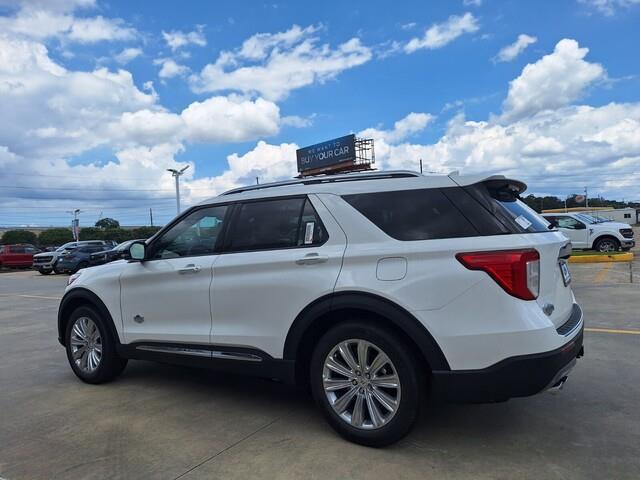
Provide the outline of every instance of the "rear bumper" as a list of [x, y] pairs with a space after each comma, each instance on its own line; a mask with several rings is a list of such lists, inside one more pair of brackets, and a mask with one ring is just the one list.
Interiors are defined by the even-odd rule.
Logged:
[[458, 403], [479, 403], [503, 401], [513, 397], [523, 397], [533, 395], [562, 384], [579, 357], [583, 355], [583, 327], [581, 309], [577, 307], [573, 309], [580, 317], [579, 332], [569, 341], [560, 348], [547, 352], [508, 358], [484, 369], [474, 370], [460, 370], [433, 372], [432, 390], [435, 397], [446, 401]]

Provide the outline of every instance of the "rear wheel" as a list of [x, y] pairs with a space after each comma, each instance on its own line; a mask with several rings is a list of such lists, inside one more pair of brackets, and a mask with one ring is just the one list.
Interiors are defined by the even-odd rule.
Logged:
[[365, 445], [379, 447], [394, 443], [406, 435], [415, 423], [420, 407], [423, 375], [419, 368], [419, 363], [412, 351], [393, 331], [355, 320], [333, 328], [322, 337], [315, 348], [310, 365], [310, 375], [312, 392], [325, 417], [334, 429], [348, 440]]
[[593, 248], [599, 252], [612, 252], [616, 251], [620, 248], [620, 244], [616, 238], [610, 237], [604, 237], [597, 240]]
[[98, 384], [110, 381], [118, 376], [126, 366], [127, 360], [120, 357], [116, 350], [116, 342], [102, 317], [92, 308], [88, 306], [83, 306], [78, 308], [72, 313], [67, 325], [65, 339], [66, 350], [69, 363], [76, 376], [86, 383]]
[[89, 263], [85, 261], [83, 261], [78, 264], [74, 272], [78, 272], [78, 271], [88, 267], [89, 265]]

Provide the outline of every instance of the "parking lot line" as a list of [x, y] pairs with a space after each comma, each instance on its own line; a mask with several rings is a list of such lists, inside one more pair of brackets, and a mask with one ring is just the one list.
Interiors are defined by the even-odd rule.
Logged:
[[583, 330], [587, 332], [604, 333], [625, 334], [636, 335], [640, 335], [640, 330], [630, 330], [618, 329], [598, 328], [586, 328]]
[[606, 278], [608, 271], [612, 268], [613, 264], [614, 263], [605, 263], [600, 269], [593, 279], [594, 283], [602, 283]]
[[0, 296], [5, 297], [12, 297], [31, 298], [44, 299], [57, 300], [61, 300], [61, 297], [53, 297], [37, 295], [19, 294], [0, 294]]

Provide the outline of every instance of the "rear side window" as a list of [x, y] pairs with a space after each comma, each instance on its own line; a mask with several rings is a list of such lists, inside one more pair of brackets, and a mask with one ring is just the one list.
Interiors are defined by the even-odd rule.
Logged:
[[244, 251], [288, 248], [317, 245], [327, 240], [327, 234], [318, 216], [310, 202], [305, 198], [287, 198], [283, 199], [264, 200], [239, 204], [232, 223], [226, 249], [232, 251]]
[[26, 253], [26, 248], [23, 246], [14, 246], [10, 248], [11, 253]]
[[532, 233], [545, 232], [549, 231], [549, 223], [541, 216], [529, 207], [518, 198], [517, 194], [512, 191], [503, 183], [490, 184], [489, 182], [484, 182], [463, 188], [472, 196], [486, 209], [494, 215], [509, 231], [509, 233]]
[[476, 236], [480, 233], [443, 191], [448, 189], [420, 189], [413, 190], [382, 192], [346, 195], [342, 198], [388, 235], [396, 239], [406, 241]]

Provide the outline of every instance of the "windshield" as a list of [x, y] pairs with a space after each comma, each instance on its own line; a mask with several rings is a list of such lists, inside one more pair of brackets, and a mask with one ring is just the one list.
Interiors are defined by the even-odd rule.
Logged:
[[586, 223], [591, 224], [597, 223], [597, 219], [587, 214], [576, 214], [576, 217]]

